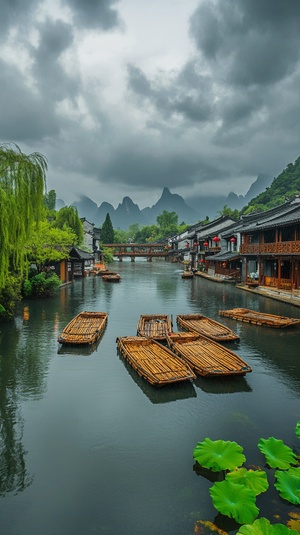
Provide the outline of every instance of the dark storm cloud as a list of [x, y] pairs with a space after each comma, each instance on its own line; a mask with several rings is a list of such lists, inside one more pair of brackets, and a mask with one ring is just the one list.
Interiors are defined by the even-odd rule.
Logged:
[[209, 63], [215, 62], [215, 69], [219, 69], [225, 83], [245, 86], [253, 84], [264, 85], [273, 83], [278, 81], [291, 72], [299, 61], [300, 47], [300, 4], [298, 0], [263, 0], [240, 0], [236, 2], [229, 0], [219, 0], [213, 3], [206, 1], [201, 3], [191, 19], [190, 30], [200, 52]]
[[38, 86], [45, 98], [55, 101], [59, 101], [68, 98], [73, 98], [78, 93], [80, 86], [78, 77], [74, 76], [69, 76], [66, 72], [61, 61], [63, 55], [71, 46], [73, 42], [73, 28], [68, 24], [60, 20], [53, 21], [48, 19], [43, 23], [38, 25], [39, 35], [39, 43], [37, 47], [32, 49], [31, 56], [34, 61], [33, 71], [35, 75]]
[[8, 65], [0, 60], [1, 81], [0, 86], [1, 117], [0, 122], [0, 136], [2, 140], [7, 142], [11, 141], [26, 142], [41, 140], [43, 138], [57, 135], [59, 130], [57, 119], [54, 115], [51, 103], [47, 102], [37, 93], [32, 91], [28, 86], [25, 79], [15, 67]]
[[212, 109], [212, 105], [208, 97], [211, 86], [209, 79], [204, 77], [198, 73], [194, 64], [190, 63], [173, 78], [171, 83], [166, 83], [165, 79], [153, 82], [150, 81], [140, 69], [132, 65], [128, 65], [128, 88], [139, 97], [143, 100], [151, 102], [165, 119], [173, 115], [179, 114], [185, 116], [186, 119], [197, 122], [207, 121], [211, 115]]
[[0, 40], [3, 40], [7, 35], [11, 27], [16, 25], [27, 20], [35, 11], [37, 6], [40, 2], [40, 0], [26, 2], [23, 0], [0, 0]]
[[86, 28], [93, 28], [97, 29], [108, 30], [118, 26], [120, 22], [117, 11], [112, 7], [116, 4], [118, 4], [119, 0], [64, 0], [64, 4], [69, 6], [73, 11], [75, 22], [78, 26], [83, 26]]

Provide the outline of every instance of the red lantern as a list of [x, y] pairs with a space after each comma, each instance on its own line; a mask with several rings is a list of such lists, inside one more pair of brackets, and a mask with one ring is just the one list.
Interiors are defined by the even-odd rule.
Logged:
[[187, 241], [186, 243], [186, 247], [189, 247], [189, 243]]
[[236, 238], [234, 237], [233, 236], [230, 240], [231, 243], [235, 243], [236, 242]]
[[199, 263], [203, 263], [205, 261], [203, 259], [199, 259], [198, 262]]
[[204, 247], [208, 247], [209, 246], [209, 242], [207, 241], [206, 241], [203, 243]]
[[195, 246], [193, 247], [197, 247], [198, 246], [198, 242], [196, 240], [193, 245]]
[[213, 239], [213, 241], [217, 244], [220, 240], [221, 239], [217, 236], [216, 235]]

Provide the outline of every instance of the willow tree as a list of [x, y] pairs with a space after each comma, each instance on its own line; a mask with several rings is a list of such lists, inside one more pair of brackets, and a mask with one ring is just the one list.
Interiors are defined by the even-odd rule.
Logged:
[[42, 219], [44, 191], [46, 184], [46, 177], [47, 165], [45, 157], [39, 153], [33, 153], [29, 155], [25, 155], [16, 144], [0, 144], [0, 290], [5, 287], [7, 276], [11, 273], [18, 275], [24, 273], [26, 252], [24, 245], [28, 239], [33, 223], [37, 224]]

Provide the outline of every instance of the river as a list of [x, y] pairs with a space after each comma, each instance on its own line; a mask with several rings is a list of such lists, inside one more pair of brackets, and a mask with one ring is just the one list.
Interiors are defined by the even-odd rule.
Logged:
[[[300, 417], [300, 327], [279, 330], [250, 325], [219, 316], [219, 309], [242, 307], [300, 318], [300, 308], [237, 289], [234, 285], [217, 283], [198, 277], [188, 281], [181, 278], [181, 266], [160, 260], [151, 262], [141, 261], [116, 263], [108, 266], [122, 274], [121, 283], [109, 283], [96, 276], [78, 280], [64, 288], [52, 299], [22, 302], [15, 320], [7, 325], [0, 325], [1, 460], [0, 471], [0, 525], [2, 535], [192, 535], [197, 519], [215, 521], [227, 531], [236, 532], [237, 526], [221, 518], [212, 504], [209, 491], [212, 482], [196, 472], [192, 449], [204, 438], [234, 440], [243, 446], [248, 464], [264, 467], [262, 455], [257, 447], [258, 439], [274, 436], [299, 452], [299, 440], [295, 434], [295, 426]], [[118, 353], [116, 342], [118, 336], [135, 335], [139, 314], [171, 314], [176, 331], [176, 314], [200, 312], [233, 328], [240, 336], [240, 341], [227, 344], [252, 367], [253, 371], [245, 376], [219, 380], [199, 378], [195, 381], [156, 389], [137, 376]], [[67, 323], [82, 310], [108, 311], [108, 324], [99, 345], [92, 353], [78, 349], [63, 349], [56, 339]], [[280, 499], [275, 491], [269, 490], [259, 501], [260, 512], [272, 521], [277, 513], [284, 523], [296, 507]]]

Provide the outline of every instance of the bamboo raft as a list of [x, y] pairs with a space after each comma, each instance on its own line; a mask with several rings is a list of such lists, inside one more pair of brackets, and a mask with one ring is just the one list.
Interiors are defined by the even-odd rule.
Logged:
[[241, 321], [262, 326], [267, 326], [275, 328], [283, 328], [293, 326], [300, 324], [300, 319], [293, 318], [259, 312], [248, 309], [242, 308], [236, 308], [229, 310], [219, 310], [220, 315]]
[[121, 276], [119, 274], [115, 273], [111, 273], [107, 274], [103, 274], [102, 276], [102, 280], [109, 282], [120, 282], [121, 278]]
[[108, 314], [105, 312], [89, 312], [85, 311], [80, 313], [71, 320], [63, 330], [58, 338], [58, 342], [62, 344], [72, 344], [76, 345], [83, 344], [94, 344], [101, 336], [107, 323]]
[[117, 344], [120, 351], [123, 356], [137, 373], [148, 382], [154, 386], [162, 386], [179, 382], [195, 379], [196, 375], [184, 361], [177, 356], [168, 348], [156, 341], [152, 339], [139, 336], [133, 336], [131, 337], [121, 337], [117, 338]]
[[182, 278], [193, 278], [194, 276], [194, 275], [193, 271], [183, 271], [181, 275]]
[[138, 322], [137, 329], [137, 334], [144, 337], [149, 338], [160, 341], [162, 340], [166, 340], [167, 333], [168, 333], [173, 331], [172, 324], [172, 320], [170, 316], [163, 314], [151, 314], [149, 315], [141, 315]]
[[170, 350], [184, 360], [197, 375], [208, 377], [237, 376], [242, 376], [252, 371], [251, 367], [237, 355], [232, 351], [212, 340], [196, 333], [188, 332], [172, 332], [167, 337], [167, 342]]
[[198, 314], [188, 314], [184, 315], [177, 315], [177, 323], [182, 327], [188, 331], [192, 331], [207, 337], [215, 341], [220, 342], [234, 341], [239, 340], [240, 337], [233, 331], [229, 328], [222, 324], [214, 320], [202, 315]]

